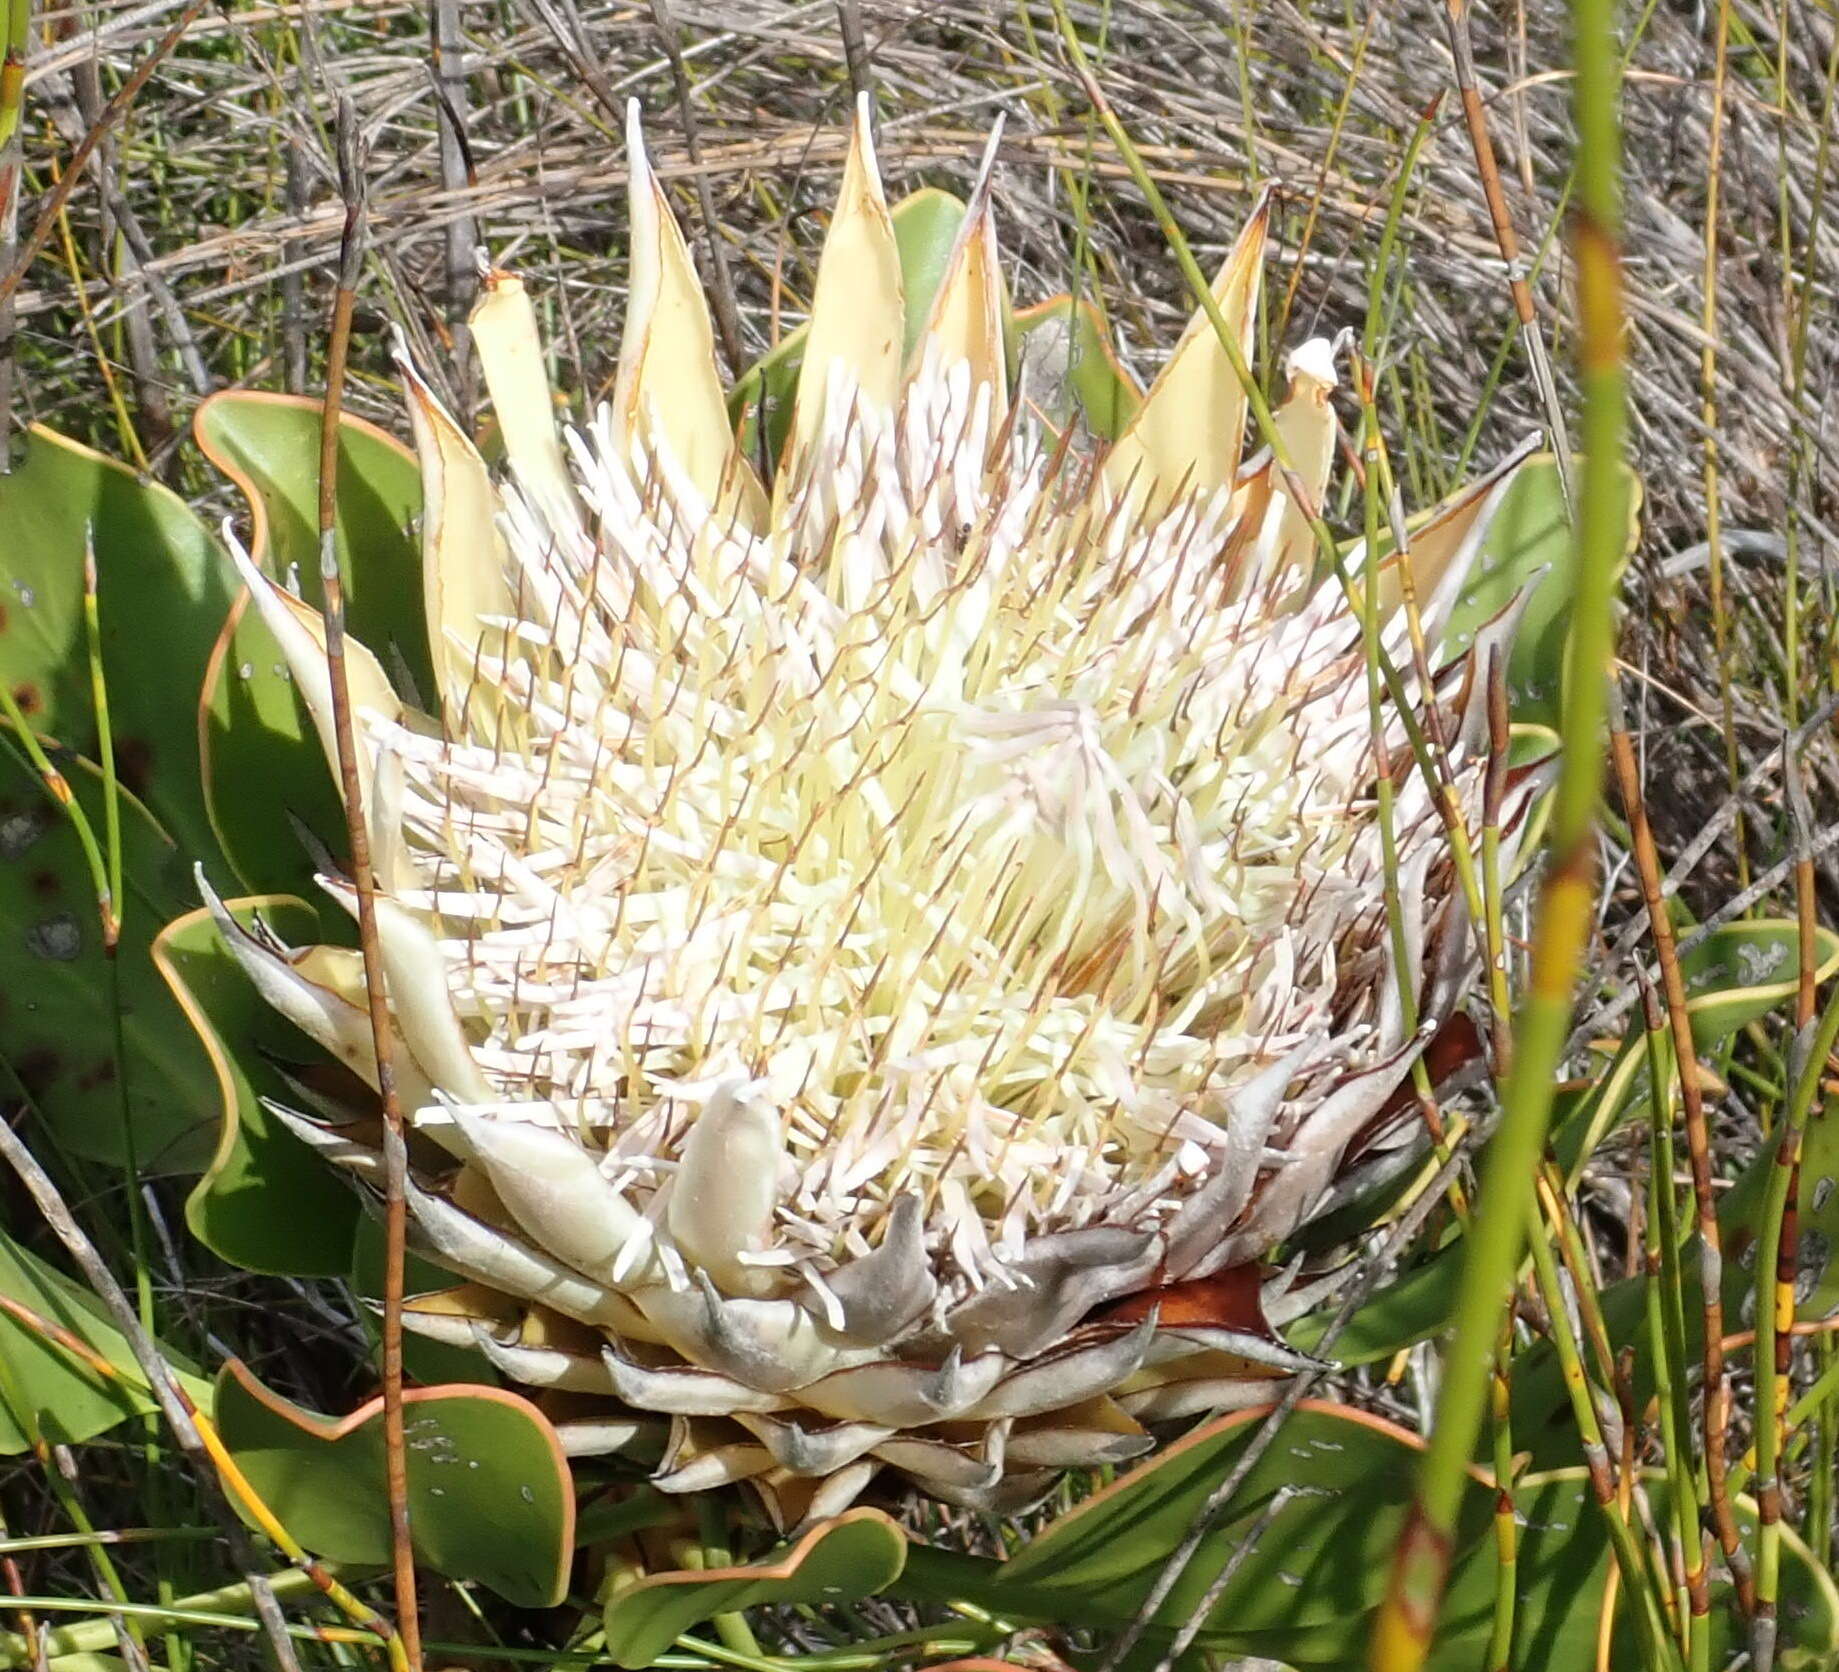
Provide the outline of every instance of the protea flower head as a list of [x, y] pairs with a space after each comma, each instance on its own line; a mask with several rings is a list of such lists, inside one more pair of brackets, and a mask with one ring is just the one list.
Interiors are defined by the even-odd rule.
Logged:
[[[581, 429], [558, 435], [530, 303], [514, 276], [490, 273], [474, 330], [509, 462], [500, 482], [405, 362], [427, 504], [421, 532], [440, 714], [411, 713], [361, 646], [351, 660], [398, 1079], [412, 1132], [409, 1203], [417, 1246], [457, 1281], [412, 1303], [414, 1327], [477, 1348], [542, 1401], [571, 1453], [645, 1452], [668, 1492], [751, 1480], [786, 1524], [839, 1507], [884, 1469], [960, 1504], [1013, 1504], [1067, 1468], [1147, 1450], [1154, 1423], [1260, 1398], [1302, 1362], [1271, 1328], [1296, 1301], [1266, 1262], [1360, 1164], [1413, 1134], [1406, 1076], [1472, 981], [1476, 959], [1444, 825], [1389, 697], [1375, 724], [1361, 646], [1360, 549], [1325, 584], [1294, 482], [1320, 501], [1333, 464], [1335, 353], [1320, 339], [1296, 348], [1276, 424], [1295, 475], [1246, 450], [1247, 398], [1211, 323], [1197, 315], [1116, 443], [1096, 450], [1044, 421], [1005, 360], [1006, 301], [986, 180], [971, 200], [934, 301], [909, 347], [897, 246], [861, 110], [819, 271], [790, 430], [768, 487], [733, 435], [692, 260], [633, 126], [631, 289], [613, 395]], [[1505, 474], [1448, 501], [1379, 570], [1381, 634], [1409, 704], [1433, 714], [1451, 806], [1478, 821], [1488, 746], [1470, 653], [1419, 677], [1406, 605], [1434, 651]], [[224, 934], [267, 998], [374, 1086], [377, 1072], [354, 952], [287, 948], [218, 911]], [[323, 731], [330, 711], [318, 618], [239, 555], [243, 576]], [[1225, 261], [1213, 295], [1249, 357], [1267, 228], [1261, 203]], [[365, 1182], [381, 1177], [378, 1126], [289, 1118], [296, 1132]], [[1388, 921], [1375, 761], [1391, 761], [1399, 923]]]

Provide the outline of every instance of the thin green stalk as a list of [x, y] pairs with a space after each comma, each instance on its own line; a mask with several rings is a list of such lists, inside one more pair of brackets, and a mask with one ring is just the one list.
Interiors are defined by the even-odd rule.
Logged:
[[1826, 1568], [1832, 1565], [1835, 1514], [1834, 1495], [1835, 1476], [1839, 1476], [1839, 1353], [1830, 1334], [1816, 1336], [1813, 1351], [1817, 1368], [1814, 1386], [1824, 1391], [1811, 1407], [1814, 1456], [1810, 1472], [1803, 1535], [1817, 1563]]
[[104, 846], [107, 857], [108, 898], [115, 904], [113, 922], [105, 925], [117, 938], [124, 904], [122, 879], [123, 869], [119, 790], [112, 734], [112, 722], [102, 652], [98, 577], [92, 528], [85, 532], [83, 616], [104, 801]]
[[1551, 1324], [1550, 1335], [1581, 1439], [1593, 1495], [1608, 1532], [1621, 1577], [1623, 1594], [1635, 1610], [1644, 1665], [1654, 1668], [1678, 1668], [1681, 1660], [1666, 1627], [1647, 1563], [1616, 1492], [1605, 1437], [1569, 1315], [1567, 1297], [1543, 1222], [1529, 1203], [1532, 1214], [1528, 1242], [1538, 1286]]
[[[704, 1569], [728, 1567], [733, 1559], [726, 1536], [725, 1521], [726, 1507], [711, 1495], [705, 1494], [696, 1500], [701, 1547], [697, 1554]], [[743, 1613], [728, 1612], [714, 1616], [712, 1623], [724, 1647], [736, 1655], [758, 1660], [763, 1652]]]
[[1772, 1281], [1773, 1294], [1758, 1296], [1754, 1357], [1756, 1486], [1759, 1508], [1755, 1572], [1756, 1602], [1751, 1631], [1751, 1660], [1756, 1672], [1769, 1672], [1774, 1660], [1780, 1575], [1781, 1507], [1780, 1456], [1787, 1428], [1789, 1386], [1787, 1352], [1794, 1320], [1795, 1278], [1791, 1225], [1801, 1143], [1827, 1061], [1839, 1039], [1839, 992], [1835, 992], [1817, 1025], [1803, 1029], [1796, 1043], [1799, 1071], [1775, 1140], [1776, 1150], [1761, 1214], [1755, 1270], [1759, 1287]]
[[19, 745], [49, 797], [70, 820], [84, 855], [102, 922], [113, 925], [114, 908], [109, 881], [109, 868], [88, 816], [77, 801], [64, 775], [52, 762], [5, 681], [0, 681], [0, 714], [8, 722]]
[[1518, 1530], [1512, 1484], [1514, 1474], [1512, 1440], [1510, 1371], [1513, 1342], [1513, 1313], [1510, 1307], [1503, 1315], [1496, 1343], [1491, 1381], [1495, 1508], [1494, 1519], [1497, 1559], [1493, 1614], [1485, 1666], [1488, 1672], [1511, 1672], [1518, 1579]]
[[[158, 1334], [153, 1293], [147, 1208], [142, 1193], [138, 1141], [131, 1101], [131, 1058], [125, 1037], [125, 1008], [120, 955], [120, 937], [126, 907], [120, 797], [100, 615], [99, 584], [93, 529], [86, 529], [83, 577], [83, 619], [103, 800], [103, 842], [112, 912], [105, 915], [101, 928], [107, 987], [113, 1079], [122, 1144], [122, 1179], [135, 1280], [136, 1306], [142, 1328], [150, 1337]], [[161, 1425], [157, 1413], [149, 1412], [141, 1422], [148, 1512], [157, 1523], [169, 1515], [160, 1444]], [[161, 1604], [173, 1602], [175, 1593], [164, 1551], [155, 1552], [156, 1588]], [[178, 1637], [169, 1634], [166, 1644], [168, 1664], [176, 1669], [184, 1664], [185, 1654]]]
[[[1093, 76], [1090, 61], [1067, 12], [1065, 0], [1050, 0], [1069, 59], [1100, 119], [1146, 203], [1196, 303], [1212, 329], [1243, 392], [1261, 445], [1270, 450], [1274, 469], [1291, 503], [1303, 513], [1324, 568], [1333, 574], [1350, 600], [1358, 602], [1358, 591], [1320, 507], [1296, 473], [1289, 450], [1275, 424], [1273, 411], [1185, 238], [1135, 144]], [[1409, 696], [1392, 661], [1381, 652], [1380, 667], [1397, 716], [1420, 767], [1434, 791], [1430, 751]]]
[[1281, 304], [1271, 325], [1275, 341], [1286, 341], [1295, 299], [1307, 266], [1304, 256], [1313, 247], [1314, 237], [1327, 192], [1328, 177], [1337, 160], [1345, 127], [1378, 15], [1375, 9], [1368, 10], [1346, 65], [1346, 72], [1308, 198], [1308, 208], [1297, 244], [1298, 257], [1293, 263]]
[[[1382, 493], [1390, 500], [1391, 475], [1372, 387], [1372, 373], [1381, 333], [1385, 289], [1415, 168], [1437, 107], [1434, 100], [1415, 128], [1393, 187], [1370, 278], [1361, 352], [1355, 371], [1361, 406], [1361, 454], [1366, 571], [1359, 592], [1359, 613], [1374, 761], [1385, 903], [1404, 1036], [1414, 1037], [1419, 1024], [1417, 996], [1404, 976], [1411, 966], [1400, 886], [1396, 810], [1397, 794], [1386, 737], [1382, 643], [1379, 618]], [[1412, 1064], [1412, 1080], [1440, 1164], [1449, 1154], [1428, 1073], [1420, 1055]], [[1395, 534], [1408, 611], [1416, 628], [1403, 528]], [[1467, 1216], [1466, 1194], [1459, 1178], [1451, 1183], [1450, 1202], [1459, 1216]], [[1472, 867], [1461, 863], [1467, 854], [1458, 854], [1458, 869], [1473, 888]], [[1420, 657], [1419, 680], [1428, 693], [1431, 681]], [[1447, 782], [1447, 771], [1438, 774], [1432, 790]], [[1421, 646], [1421, 631], [1413, 631], [1414, 650]]]
[[[102, 1590], [117, 1601], [127, 1601], [128, 1594], [119, 1572], [67, 1475], [56, 1460], [50, 1440], [42, 1431], [39, 1406], [20, 1385], [13, 1367], [0, 1355], [0, 1403], [29, 1442], [40, 1465], [39, 1476], [66, 1519], [75, 1527], [86, 1557]], [[142, 1642], [139, 1625], [131, 1623], [126, 1627], [137, 1643]], [[25, 1604], [8, 1599], [12, 1607], [30, 1608]], [[9, 1635], [0, 1633], [0, 1644]], [[113, 1627], [109, 1645], [114, 1646]], [[96, 1607], [92, 1600], [85, 1606]]]
[[410, 1672], [421, 1672], [419, 1602], [407, 1483], [402, 1325], [406, 1231], [404, 1122], [396, 1085], [390, 1021], [376, 923], [375, 890], [346, 661], [346, 603], [336, 535], [341, 410], [356, 295], [368, 242], [366, 161], [353, 106], [342, 94], [338, 106], [339, 187], [344, 206], [337, 285], [328, 344], [326, 394], [321, 415], [317, 507], [321, 604], [338, 782], [345, 811], [365, 987], [384, 1122], [385, 1192], [385, 1273], [381, 1342], [385, 1491], [389, 1514], [396, 1619], [387, 1640]]
[[[1417, 996], [1404, 977], [1411, 967], [1399, 881], [1399, 858], [1396, 825], [1396, 796], [1386, 736], [1379, 619], [1381, 545], [1380, 538], [1379, 425], [1367, 374], [1369, 363], [1363, 360], [1358, 372], [1362, 399], [1362, 447], [1364, 486], [1365, 570], [1360, 591], [1360, 626], [1365, 667], [1386, 911], [1404, 1035], [1411, 1038], [1418, 1026]], [[1430, 1087], [1420, 1058], [1413, 1066], [1420, 1099], [1428, 1109]], [[1371, 335], [1375, 310], [1369, 311], [1369, 331]]]
[[[106, 879], [100, 926], [108, 986], [114, 1080], [123, 1148], [123, 1181], [136, 1282], [137, 1310], [143, 1330], [156, 1335], [145, 1206], [140, 1193], [140, 1170], [128, 1082], [129, 1059], [123, 1029], [123, 1000], [118, 951], [125, 902], [123, 888], [123, 852], [119, 789], [101, 631], [98, 575], [92, 530], [86, 530], [83, 579], [83, 621], [103, 802], [102, 860]], [[150, 1422], [150, 1435], [158, 1429]]]
[[1646, 1242], [1646, 1306], [1666, 1464], [1675, 1512], [1687, 1626], [1687, 1655], [1692, 1672], [1707, 1672], [1710, 1654], [1708, 1544], [1701, 1519], [1699, 1472], [1692, 1462], [1692, 1424], [1683, 1286], [1680, 1263], [1681, 1229], [1675, 1183], [1671, 1055], [1667, 1020], [1652, 989], [1643, 980], [1644, 1034], [1650, 1081], [1650, 1171]]
[[216, 1529], [202, 1526], [151, 1526], [139, 1528], [97, 1530], [89, 1533], [66, 1533], [20, 1536], [0, 1536], [0, 1555], [31, 1551], [82, 1548], [92, 1544], [114, 1546], [145, 1543], [210, 1541], [218, 1536]]
[[24, 102], [26, 62], [31, 30], [31, 0], [7, 0], [4, 15], [0, 15], [0, 147], [12, 141], [20, 126]]
[[[1805, 1424], [1824, 1406], [1830, 1406], [1839, 1396], [1839, 1360], [1825, 1368], [1802, 1396], [1790, 1407], [1787, 1418], [1787, 1427], [1791, 1431]], [[1833, 1338], [1829, 1335], [1822, 1335], [1816, 1339], [1832, 1345]], [[1735, 1489], [1741, 1490], [1742, 1482]]]
[[[1712, 48], [1712, 95], [1705, 180], [1705, 225], [1703, 238], [1700, 379], [1700, 411], [1704, 434], [1702, 471], [1709, 561], [1708, 578], [1725, 765], [1730, 794], [1737, 794], [1742, 775], [1734, 708], [1729, 607], [1725, 587], [1720, 470], [1721, 432], [1718, 411], [1718, 314], [1723, 143], [1731, 11], [1730, 0], [1719, 0]], [[1750, 882], [1747, 820], [1739, 804], [1734, 830], [1739, 888]]]
[[1532, 1189], [1572, 1015], [1574, 991], [1595, 905], [1594, 823], [1605, 745], [1606, 678], [1613, 649], [1613, 607], [1625, 526], [1622, 474], [1626, 435], [1619, 238], [1619, 67], [1612, 0], [1573, 0], [1578, 200], [1573, 235], [1578, 294], [1582, 469], [1578, 486], [1575, 573], [1561, 729], [1562, 749], [1550, 831], [1551, 856], [1540, 900], [1527, 995], [1519, 1015], [1498, 1129], [1488, 1151], [1455, 1311], [1455, 1323], [1414, 1509], [1399, 1547], [1391, 1584], [1375, 1625], [1372, 1664], [1382, 1672], [1416, 1672], [1427, 1656], [1452, 1555], [1455, 1520], [1486, 1404], [1492, 1351], [1530, 1220]]
[[[1802, 558], [1798, 506], [1811, 451], [1804, 437], [1812, 418], [1804, 410], [1809, 323], [1817, 307], [1824, 317], [1827, 307], [1814, 301], [1821, 288], [1818, 267], [1830, 151], [1830, 130], [1839, 75], [1839, 35], [1834, 35], [1825, 80], [1825, 104], [1817, 129], [1819, 136], [1803, 263], [1799, 276], [1798, 306], [1788, 244], [1792, 222], [1786, 211], [1791, 166], [1784, 160], [1779, 174], [1785, 209], [1782, 218], [1785, 303], [1796, 319], [1790, 359], [1788, 397], [1796, 428], [1788, 458], [1786, 508], [1783, 529], [1786, 546], [1785, 594], [1782, 637], [1786, 663], [1782, 690], [1787, 726], [1796, 726], [1800, 715], [1800, 686]], [[1779, 81], [1784, 90], [1788, 83], [1785, 61], [1790, 34], [1785, 26], [1780, 32], [1778, 48], [1783, 60]]]
[[1509, 777], [1511, 742], [1511, 724], [1504, 668], [1499, 651], [1492, 652], [1485, 674], [1488, 684], [1489, 763], [1484, 788], [1481, 854], [1482, 909], [1480, 915], [1490, 1002], [1490, 1045], [1496, 1078], [1504, 1077], [1511, 1057], [1511, 997], [1506, 947], [1502, 832], [1502, 817]]

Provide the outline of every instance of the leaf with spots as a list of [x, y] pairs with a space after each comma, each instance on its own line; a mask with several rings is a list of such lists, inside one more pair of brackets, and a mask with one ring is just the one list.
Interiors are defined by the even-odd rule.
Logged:
[[[1301, 1672], [1334, 1672], [1366, 1661], [1375, 1609], [1385, 1589], [1398, 1534], [1412, 1497], [1423, 1440], [1403, 1428], [1350, 1407], [1304, 1400], [1218, 1513], [1173, 1590], [1152, 1617], [1132, 1669], [1158, 1666], [1211, 1584], [1233, 1563], [1194, 1646], [1209, 1655], [1269, 1657]], [[1087, 1629], [1102, 1644], [1134, 1618], [1171, 1553], [1268, 1413], [1268, 1407], [1229, 1415], [1203, 1425], [1054, 1521], [1006, 1562], [920, 1545], [912, 1550], [891, 1594], [920, 1602], [971, 1602], [1018, 1624]], [[1608, 1534], [1580, 1467], [1516, 1479], [1512, 1492], [1519, 1532], [1512, 1669], [1593, 1665], [1604, 1600], [1612, 1596]], [[1490, 1530], [1494, 1499], [1490, 1475], [1471, 1469], [1457, 1525], [1451, 1575], [1428, 1665], [1439, 1672], [1482, 1666], [1493, 1620], [1498, 1549]], [[1783, 1565], [1784, 1646], [1805, 1659], [1783, 1664], [1829, 1665], [1839, 1619], [1833, 1585], [1791, 1535]], [[1616, 1616], [1611, 1666], [1642, 1663], [1626, 1607]], [[1714, 1604], [1717, 1665], [1739, 1648], [1735, 1609]], [[1644, 1481], [1661, 1525], [1667, 1524], [1665, 1477], [1652, 1473]], [[1739, 1521], [1753, 1520], [1753, 1506], [1739, 1502]]]
[[[477, 1581], [517, 1607], [554, 1607], [564, 1596], [574, 1547], [575, 1500], [568, 1467], [553, 1429], [532, 1403], [501, 1389], [461, 1385], [409, 1389], [405, 1397], [406, 1452], [411, 1519], [418, 1562], [450, 1578]], [[259, 1496], [310, 1552], [345, 1564], [386, 1566], [391, 1558], [380, 1398], [339, 1420], [314, 1414], [269, 1391], [240, 1363], [231, 1362], [218, 1377], [216, 1413], [220, 1434]]]
[[[1249, 1545], [1216, 1611], [1243, 1631], [1292, 1629], [1359, 1617], [1377, 1604], [1415, 1478], [1417, 1440], [1400, 1428], [1359, 1411], [1318, 1401], [1303, 1401], [1250, 1472], [1194, 1564], [1163, 1605], [1157, 1620], [1178, 1626], [1241, 1544]], [[1260, 1410], [1232, 1414], [1201, 1427], [1062, 1518], [1005, 1566], [1006, 1577], [1055, 1597], [1082, 1595], [1120, 1621], [1131, 1619], [1166, 1558], [1257, 1428]], [[1479, 1538], [1486, 1525], [1485, 1505], [1471, 1504], [1462, 1521], [1459, 1549]]]
[[[194, 1169], [210, 1154], [217, 1100], [210, 1061], [151, 961], [152, 940], [167, 921], [192, 903], [191, 879], [185, 859], [141, 802], [125, 792], [121, 798], [124, 892], [121, 935], [112, 975], [103, 946], [94, 889], [74, 827], [52, 803], [6, 729], [0, 726], [0, 1085], [22, 1097], [32, 1115], [25, 1133], [90, 1159], [120, 1165], [130, 1154], [123, 1114], [132, 1125], [132, 1151], [142, 1171], [157, 1174]], [[100, 774], [91, 763], [65, 760], [62, 769], [97, 832], [103, 828]], [[116, 1062], [110, 994], [118, 979], [123, 1060]]]
[[1839, 1310], [1839, 1097], [1829, 1096], [1810, 1120], [1804, 1134], [1799, 1185], [1796, 1302], [1797, 1317], [1805, 1321], [1825, 1320]]
[[77, 754], [96, 758], [98, 736], [83, 623], [85, 541], [94, 539], [102, 647], [117, 765], [122, 778], [192, 858], [210, 858], [216, 850], [200, 787], [198, 735], [188, 703], [175, 695], [197, 689], [236, 587], [207, 529], [172, 491], [67, 438], [36, 426], [27, 434], [17, 466], [0, 484], [0, 672], [35, 729]]
[[[1632, 1611], [1611, 1576], [1614, 1563], [1604, 1518], [1591, 1497], [1584, 1467], [1567, 1467], [1520, 1477], [1513, 1490], [1519, 1541], [1516, 1570], [1516, 1616], [1511, 1666], [1516, 1668], [1635, 1667], [1645, 1663]], [[1839, 1595], [1797, 1535], [1785, 1528], [1780, 1591], [1782, 1666], [1831, 1667], [1839, 1647]], [[1497, 1563], [1495, 1542], [1489, 1538], [1452, 1575], [1428, 1672], [1466, 1672], [1480, 1665], [1492, 1624]], [[1712, 1581], [1709, 1664], [1722, 1667], [1735, 1664], [1745, 1646], [1743, 1621], [1720, 1566]], [[1663, 1472], [1650, 1469], [1641, 1476], [1654, 1524], [1671, 1526], [1671, 1486]], [[1755, 1505], [1740, 1497], [1733, 1507], [1746, 1544], [1755, 1540]], [[1616, 1606], [1607, 1658], [1599, 1658], [1600, 1619], [1606, 1605]]]

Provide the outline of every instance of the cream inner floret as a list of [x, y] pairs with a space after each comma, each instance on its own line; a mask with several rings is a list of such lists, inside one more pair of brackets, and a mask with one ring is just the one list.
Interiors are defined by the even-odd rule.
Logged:
[[[521, 501], [502, 515], [515, 595], [540, 607], [501, 626], [504, 654], [475, 656], [491, 742], [435, 738], [404, 722], [373, 721], [373, 745], [402, 761], [405, 882], [395, 896], [433, 927], [493, 1115], [575, 1132], [642, 1212], [668, 1187], [697, 1120], [715, 1096], [751, 1109], [758, 1149], [733, 1159], [773, 1178], [770, 1236], [742, 1257], [760, 1266], [867, 1253], [896, 1197], [917, 1191], [962, 1283], [976, 1288], [1031, 1237], [1128, 1214], [1145, 1229], [1166, 1219], [1223, 1152], [1236, 1091], [1313, 1040], [1290, 1091], [1296, 1102], [1397, 1042], [1377, 1030], [1383, 904], [1372, 825], [1372, 721], [1356, 665], [1358, 622], [1338, 587], [1301, 601], [1293, 573], [1247, 586], [1226, 491], [1152, 511], [1069, 492], [1051, 471], [1053, 439], [1021, 421], [991, 450], [988, 401], [933, 358], [890, 414], [833, 385], [828, 410], [849, 415], [765, 529], [723, 517], [667, 455], [630, 457], [604, 413], [569, 445], [587, 524], [561, 533]], [[1438, 835], [1409, 792], [1399, 834], [1407, 853]], [[1349, 963], [1371, 969], [1369, 1001], [1346, 1005]], [[414, 1117], [436, 1130], [450, 1118], [438, 1102]]]

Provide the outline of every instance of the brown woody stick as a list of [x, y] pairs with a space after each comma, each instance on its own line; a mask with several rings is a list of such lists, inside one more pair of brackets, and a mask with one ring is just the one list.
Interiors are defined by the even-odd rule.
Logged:
[[362, 269], [365, 228], [365, 180], [355, 113], [348, 98], [340, 96], [338, 124], [339, 170], [345, 217], [330, 343], [321, 436], [318, 521], [322, 605], [340, 781], [345, 809], [367, 997], [385, 1122], [385, 1286], [381, 1344], [386, 1478], [398, 1632], [411, 1672], [421, 1672], [421, 1650], [416, 1580], [407, 1493], [403, 1392], [402, 1315], [406, 1245], [405, 1149], [402, 1112], [394, 1080], [391, 1027], [376, 920], [374, 876], [363, 809], [345, 652], [345, 605], [335, 535], [340, 412], [357, 285]]

